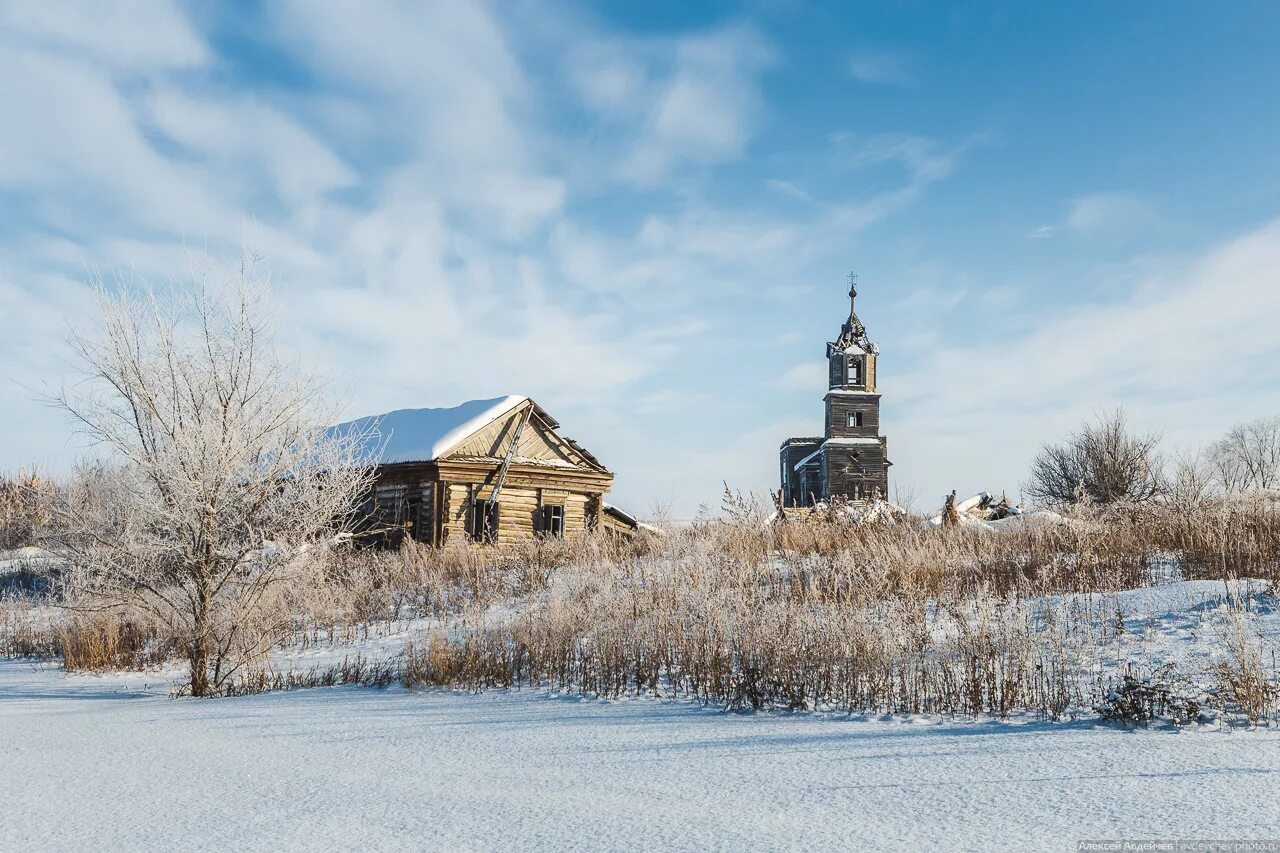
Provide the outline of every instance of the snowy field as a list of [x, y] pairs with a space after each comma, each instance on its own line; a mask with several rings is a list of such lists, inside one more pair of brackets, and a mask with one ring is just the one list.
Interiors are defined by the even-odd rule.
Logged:
[[578, 701], [532, 691], [475, 695], [354, 688], [317, 689], [220, 700], [169, 700], [167, 680], [147, 685], [142, 677], [67, 676], [58, 668], [0, 660], [0, 850], [296, 849], [989, 849], [990, 845], [1067, 850], [1090, 838], [1280, 838], [1280, 732], [1220, 728], [1128, 730], [1083, 723], [902, 721], [799, 714], [728, 714], [683, 703]]

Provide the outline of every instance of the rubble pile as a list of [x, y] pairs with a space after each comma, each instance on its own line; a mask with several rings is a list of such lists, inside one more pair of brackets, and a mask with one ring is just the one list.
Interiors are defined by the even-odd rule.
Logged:
[[1002, 493], [998, 498], [992, 493], [984, 491], [958, 502], [954, 490], [947, 498], [941, 512], [927, 521], [930, 527], [980, 527], [992, 530], [999, 530], [1034, 522], [1053, 523], [1063, 523], [1067, 520], [1056, 513], [1042, 509], [1026, 509], [1013, 503]]
[[831, 502], [821, 501], [811, 507], [799, 508], [787, 508], [784, 515], [776, 511], [765, 520], [768, 526], [783, 520], [817, 520], [858, 524], [866, 524], [899, 521], [907, 518], [909, 514], [903, 507], [877, 496], [865, 501], [836, 500]]

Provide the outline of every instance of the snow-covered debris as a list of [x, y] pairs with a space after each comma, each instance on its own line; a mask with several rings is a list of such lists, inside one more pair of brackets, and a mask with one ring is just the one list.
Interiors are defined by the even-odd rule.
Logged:
[[54, 553], [38, 547], [29, 546], [7, 551], [0, 551], [0, 596], [10, 592], [36, 592], [48, 590], [49, 577], [57, 574], [64, 561]]
[[56, 568], [64, 562], [57, 554], [42, 548], [29, 546], [9, 551], [0, 551], [0, 575], [22, 573], [33, 573], [38, 574], [47, 572]]
[[602, 502], [602, 509], [606, 512], [612, 514], [638, 532], [643, 531], [659, 536], [665, 536], [665, 532], [660, 528], [642, 521], [636, 516], [608, 502]]
[[[906, 509], [890, 501], [879, 498], [874, 498], [869, 501], [838, 501], [833, 504], [821, 501], [808, 508], [788, 508], [786, 518], [841, 520], [855, 524], [884, 522], [903, 519], [909, 514]], [[765, 526], [776, 524], [782, 518], [776, 511], [765, 519]]]
[[517, 395], [507, 395], [501, 397], [473, 400], [448, 408], [400, 409], [383, 414], [364, 417], [332, 426], [327, 432], [333, 435], [359, 434], [373, 429], [373, 437], [370, 443], [370, 463], [386, 464], [428, 461], [441, 458], [467, 437], [508, 413], [528, 398]]
[[1036, 524], [1054, 525], [1059, 524], [1071, 524], [1070, 520], [1050, 510], [1038, 508], [1036, 509], [1021, 509], [1018, 513], [985, 522], [987, 528], [995, 530], [1006, 530]]
[[24, 563], [56, 561], [58, 559], [57, 555], [45, 549], [33, 546], [28, 546], [7, 551], [0, 551], [0, 564], [15, 562]]
[[[996, 499], [993, 493], [983, 491], [953, 504], [961, 527], [975, 527], [991, 530], [1006, 530], [1033, 524], [1057, 524], [1068, 522], [1063, 516], [1045, 509], [1026, 509], [1012, 503], [1005, 494]], [[928, 520], [927, 524], [932, 527], [943, 527], [946, 510], [945, 506], [942, 512]]]
[[876, 498], [864, 505], [848, 504], [843, 507], [845, 514], [856, 523], [872, 523], [898, 520], [906, 518], [908, 514], [904, 508], [890, 501]]

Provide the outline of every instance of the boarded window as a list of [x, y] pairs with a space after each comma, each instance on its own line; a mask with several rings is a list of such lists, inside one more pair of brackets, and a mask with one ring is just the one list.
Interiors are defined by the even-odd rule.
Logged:
[[493, 500], [473, 499], [468, 534], [473, 541], [489, 544], [496, 542], [498, 533], [499, 515], [499, 504]]
[[539, 530], [544, 536], [555, 538], [563, 538], [564, 534], [565, 506], [561, 505], [545, 505], [540, 508]]
[[434, 511], [435, 505], [433, 489], [429, 486], [410, 496], [407, 502], [407, 510], [405, 515], [408, 533], [411, 538], [420, 542], [431, 543], [434, 525]]

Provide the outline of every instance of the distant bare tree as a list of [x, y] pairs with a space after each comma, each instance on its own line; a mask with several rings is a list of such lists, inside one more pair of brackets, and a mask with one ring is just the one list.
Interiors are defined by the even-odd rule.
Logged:
[[1169, 505], [1186, 513], [1204, 505], [1211, 497], [1214, 491], [1214, 476], [1212, 466], [1203, 453], [1196, 452], [1183, 454], [1172, 462], [1172, 470], [1167, 483]]
[[1207, 455], [1216, 483], [1226, 492], [1280, 489], [1280, 416], [1259, 419], [1235, 426], [1222, 439], [1210, 446]]
[[367, 435], [326, 432], [335, 412], [324, 403], [321, 381], [282, 357], [275, 348], [264, 282], [250, 257], [220, 276], [207, 266], [161, 292], [126, 282], [111, 290], [98, 283], [99, 329], [70, 339], [85, 379], [56, 398], [92, 441], [112, 451], [110, 462], [83, 471], [60, 508], [69, 527], [56, 543], [74, 566], [69, 585], [77, 603], [87, 608], [143, 612], [158, 621], [178, 642], [190, 665], [192, 695], [215, 693], [246, 661], [264, 652], [279, 624], [272, 622], [273, 604], [309, 586], [325, 544], [352, 522], [354, 507], [370, 485], [370, 471], [360, 464]]
[[1052, 504], [1142, 502], [1165, 492], [1158, 449], [1160, 438], [1155, 434], [1140, 435], [1130, 432], [1125, 411], [1117, 409], [1084, 424], [1062, 444], [1044, 446], [1032, 462], [1030, 480], [1022, 487], [1029, 498]]

